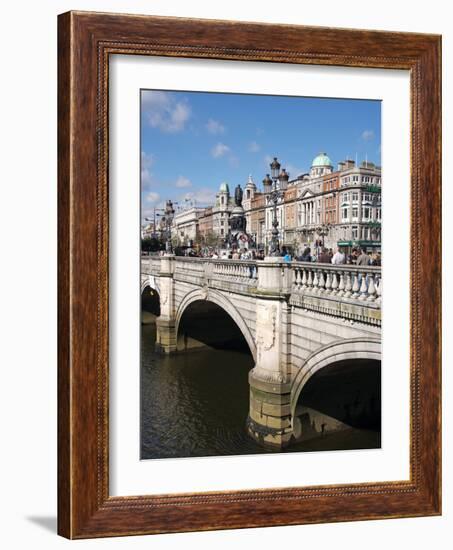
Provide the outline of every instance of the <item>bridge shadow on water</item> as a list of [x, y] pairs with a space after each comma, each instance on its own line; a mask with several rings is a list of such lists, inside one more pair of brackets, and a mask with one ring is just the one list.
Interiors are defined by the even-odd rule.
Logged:
[[[157, 303], [152, 295], [144, 308], [141, 344], [141, 459], [238, 455], [277, 452], [262, 447], [246, 433], [246, 421], [249, 411], [249, 393], [248, 374], [255, 364], [247, 343], [232, 318], [221, 307], [207, 301], [197, 301], [189, 305], [180, 321], [178, 335], [178, 352], [173, 355], [163, 355], [155, 351], [156, 327], [154, 323]], [[380, 447], [380, 363], [354, 361], [349, 364], [339, 363], [319, 371], [310, 380], [301, 393], [296, 411], [304, 436], [282, 452], [288, 452], [372, 448]]]
[[182, 350], [186, 350], [190, 349], [190, 341], [198, 342], [204, 346], [208, 346], [215, 349], [236, 350], [250, 355], [250, 349], [245, 339], [236, 323], [221, 307], [214, 303], [204, 300], [199, 300], [190, 304], [184, 312], [180, 322], [178, 333], [178, 349]]

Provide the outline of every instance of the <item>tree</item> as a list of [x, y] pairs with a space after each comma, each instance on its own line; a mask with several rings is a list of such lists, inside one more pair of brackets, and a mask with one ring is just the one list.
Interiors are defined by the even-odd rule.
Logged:
[[146, 237], [142, 239], [141, 244], [141, 250], [144, 252], [153, 252], [158, 251], [162, 249], [162, 245], [159, 240], [155, 237]]
[[217, 246], [220, 244], [220, 240], [218, 236], [212, 231], [208, 231], [205, 235], [201, 234], [197, 234], [197, 236], [194, 242], [198, 245], [200, 246], [204, 246], [213, 247]]

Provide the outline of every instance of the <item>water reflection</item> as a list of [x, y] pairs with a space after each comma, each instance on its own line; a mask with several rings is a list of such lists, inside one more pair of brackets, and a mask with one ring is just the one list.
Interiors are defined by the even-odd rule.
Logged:
[[[141, 459], [155, 458], [217, 456], [278, 452], [263, 448], [247, 435], [245, 426], [249, 408], [248, 372], [253, 366], [253, 359], [247, 351], [205, 348], [169, 356], [159, 354], [154, 351], [156, 333], [155, 324], [142, 325], [141, 406]], [[337, 433], [332, 433], [290, 446], [285, 452], [379, 447], [379, 432], [367, 430], [352, 429]]]

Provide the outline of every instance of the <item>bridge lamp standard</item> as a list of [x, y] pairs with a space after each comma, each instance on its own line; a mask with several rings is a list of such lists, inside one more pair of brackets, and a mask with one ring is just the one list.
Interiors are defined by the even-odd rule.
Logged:
[[166, 253], [172, 255], [173, 251], [171, 239], [171, 228], [175, 212], [172, 201], [167, 199], [166, 204], [164, 211], [164, 215], [161, 218], [165, 225], [166, 229]]
[[324, 247], [324, 242], [325, 238], [329, 233], [331, 227], [331, 223], [323, 223], [323, 224], [316, 228], [316, 230], [317, 234], [321, 237], [322, 241], [322, 247]]
[[284, 197], [284, 193], [288, 185], [289, 175], [284, 168], [280, 173], [281, 164], [278, 162], [277, 157], [274, 157], [273, 162], [270, 164], [272, 180], [268, 173], [263, 180], [264, 191], [269, 197], [270, 202], [273, 204], [273, 215], [271, 239], [269, 252], [270, 256], [280, 256], [280, 249], [278, 225], [277, 212], [277, 207], [278, 201]]

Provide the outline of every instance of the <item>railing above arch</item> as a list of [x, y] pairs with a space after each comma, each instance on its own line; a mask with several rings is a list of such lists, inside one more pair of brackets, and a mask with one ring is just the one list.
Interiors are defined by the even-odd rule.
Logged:
[[[199, 287], [206, 286], [229, 292], [259, 296], [265, 294], [272, 294], [288, 301], [290, 307], [297, 307], [379, 326], [381, 322], [382, 279], [381, 268], [372, 266], [338, 265], [310, 262], [286, 262], [277, 258], [261, 260], [239, 260], [208, 258], [172, 257], [171, 276], [177, 281], [185, 282]], [[166, 257], [152, 256], [143, 256], [142, 261], [142, 272], [157, 276], [161, 275], [161, 262]]]

